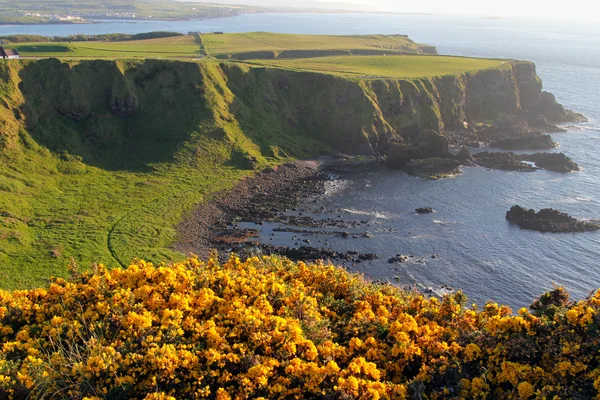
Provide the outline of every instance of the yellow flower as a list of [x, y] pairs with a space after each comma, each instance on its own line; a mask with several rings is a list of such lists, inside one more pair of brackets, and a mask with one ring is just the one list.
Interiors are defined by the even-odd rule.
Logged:
[[529, 382], [525, 381], [520, 383], [519, 384], [517, 388], [519, 395], [519, 397], [523, 400], [527, 399], [533, 395], [534, 391], [533, 387]]

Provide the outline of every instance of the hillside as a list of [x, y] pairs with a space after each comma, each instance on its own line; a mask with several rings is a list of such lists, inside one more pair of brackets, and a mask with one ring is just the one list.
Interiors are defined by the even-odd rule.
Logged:
[[[495, 68], [434, 77], [403, 79], [349, 79], [342, 76], [216, 61], [191, 62], [155, 60], [69, 61], [49, 60], [0, 62], [0, 211], [0, 284], [4, 289], [38, 286], [50, 275], [65, 276], [65, 265], [73, 258], [84, 267], [98, 261], [112, 266], [125, 265], [140, 254], [152, 261], [179, 260], [185, 255], [170, 250], [177, 237], [175, 227], [187, 210], [257, 169], [287, 160], [341, 152], [370, 155], [387, 153], [391, 142], [411, 143], [423, 129], [448, 130], [458, 126], [536, 110], [547, 101], [532, 63], [514, 61]], [[553, 110], [564, 110], [554, 102]]]

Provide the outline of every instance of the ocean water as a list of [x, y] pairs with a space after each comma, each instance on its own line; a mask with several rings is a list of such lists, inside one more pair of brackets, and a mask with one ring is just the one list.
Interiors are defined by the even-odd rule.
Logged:
[[[347, 219], [369, 220], [369, 226], [355, 231], [369, 230], [373, 238], [345, 239], [314, 235], [300, 238], [341, 251], [353, 250], [378, 253], [382, 259], [349, 267], [370, 277], [402, 285], [413, 284], [438, 291], [443, 284], [462, 289], [478, 305], [490, 299], [517, 308], [528, 305], [535, 297], [556, 285], [564, 285], [575, 298], [582, 298], [600, 286], [600, 233], [570, 234], [546, 234], [521, 230], [505, 222], [505, 213], [514, 203], [533, 208], [553, 207], [579, 217], [600, 219], [600, 28], [591, 24], [463, 17], [351, 14], [250, 14], [238, 17], [203, 21], [168, 22], [154, 21], [123, 21], [73, 26], [0, 26], [0, 35], [19, 33], [66, 35], [73, 33], [144, 32], [155, 30], [244, 32], [251, 31], [334, 34], [405, 33], [416, 41], [435, 45], [442, 54], [523, 59], [535, 61], [546, 90], [552, 91], [563, 105], [588, 116], [589, 123], [568, 125], [569, 132], [553, 135], [563, 151], [583, 167], [580, 173], [564, 174], [542, 171], [531, 173], [489, 171], [483, 168], [465, 168], [460, 176], [439, 181], [424, 181], [399, 172], [386, 170], [342, 176], [331, 185], [328, 195], [309, 206], [316, 210], [322, 206]], [[292, 234], [279, 233], [271, 237], [272, 224], [263, 227], [263, 239], [270, 244], [293, 245]], [[398, 253], [415, 256], [415, 262], [390, 265], [387, 260]], [[414, 209], [423, 206], [433, 207], [437, 213], [430, 215], [415, 215]], [[316, 218], [332, 216], [315, 214]]]

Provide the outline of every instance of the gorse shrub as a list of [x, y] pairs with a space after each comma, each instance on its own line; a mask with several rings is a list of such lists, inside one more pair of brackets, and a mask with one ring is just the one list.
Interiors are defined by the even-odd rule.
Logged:
[[533, 313], [523, 309], [515, 316], [508, 307], [488, 303], [481, 311], [465, 308], [466, 297], [460, 292], [440, 300], [386, 286], [371, 284], [334, 266], [293, 262], [277, 257], [252, 258], [243, 262], [234, 256], [222, 266], [215, 258], [203, 262], [193, 258], [177, 264], [155, 266], [139, 260], [126, 269], [109, 270], [101, 266], [88, 273], [72, 273], [70, 280], [54, 279], [46, 289], [0, 292], [0, 396], [19, 398], [127, 399], [210, 398], [216, 399], [281, 398], [347, 399], [412, 398], [599, 398], [600, 382], [599, 354], [600, 294], [572, 304], [561, 288], [541, 302], [537, 302]]

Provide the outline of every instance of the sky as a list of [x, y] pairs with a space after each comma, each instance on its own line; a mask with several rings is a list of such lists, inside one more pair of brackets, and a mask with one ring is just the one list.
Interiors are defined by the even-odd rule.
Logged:
[[301, 0], [203, 0], [209, 2], [261, 5], [265, 6], [319, 8], [330, 9], [345, 9], [418, 13], [477, 15], [492, 17], [548, 18], [560, 20], [569, 20], [600, 21], [600, 5], [598, 0], [459, 0]]
[[[371, 5], [386, 11], [439, 13], [444, 14], [471, 14], [506, 17], [546, 17], [560, 19], [569, 19], [586, 18], [590, 16], [596, 17], [598, 10], [597, 2], [593, 0], [566, 0], [560, 1], [550, 0], [422, 0], [400, 1], [396, 0], [357, 0], [353, 2]], [[335, 3], [335, 0], [328, 0]]]

